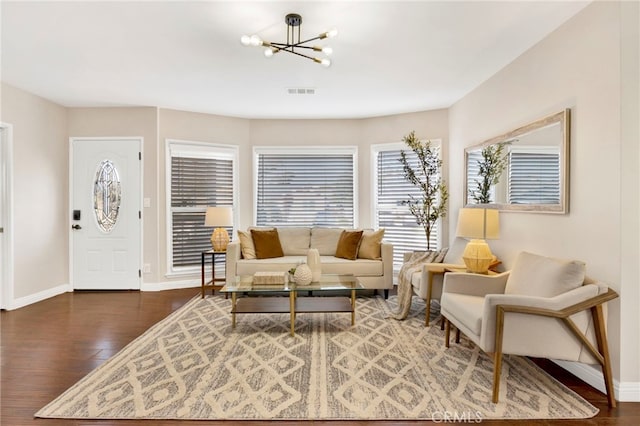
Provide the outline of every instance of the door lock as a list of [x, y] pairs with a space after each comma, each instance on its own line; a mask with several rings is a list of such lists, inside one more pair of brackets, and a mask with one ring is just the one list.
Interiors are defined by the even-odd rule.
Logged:
[[83, 228], [79, 225], [77, 224], [73, 224], [75, 225], [72, 225], [72, 229], [77, 230], [79, 230]]

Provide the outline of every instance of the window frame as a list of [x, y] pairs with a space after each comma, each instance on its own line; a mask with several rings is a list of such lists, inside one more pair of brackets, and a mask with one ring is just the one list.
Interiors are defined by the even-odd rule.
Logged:
[[[173, 139], [165, 139], [165, 227], [166, 249], [166, 277], [174, 277], [189, 276], [201, 272], [201, 264], [187, 267], [173, 267], [173, 213], [171, 192], [172, 176], [172, 158], [180, 153], [193, 158], [216, 158], [232, 161], [232, 182], [233, 188], [232, 193], [233, 205], [233, 234], [237, 228], [239, 215], [238, 192], [238, 181], [239, 147], [235, 145], [207, 142]], [[183, 211], [199, 211], [206, 212], [207, 205], [203, 207], [180, 207], [175, 209]]]
[[257, 222], [258, 212], [258, 184], [259, 158], [261, 154], [288, 155], [325, 155], [329, 154], [344, 155], [351, 155], [353, 163], [353, 227], [357, 229], [359, 221], [359, 199], [358, 178], [359, 174], [358, 167], [358, 147], [353, 145], [346, 145], [342, 146], [254, 146], [252, 155], [253, 161], [252, 168], [253, 201], [252, 222], [255, 226]]
[[[380, 229], [379, 217], [378, 186], [378, 157], [381, 152], [389, 151], [410, 150], [404, 142], [390, 142], [392, 143], [371, 144], [371, 208], [372, 216], [371, 221], [375, 229]], [[444, 222], [442, 216], [436, 223], [436, 249], [442, 248], [443, 242]], [[443, 150], [442, 139], [421, 139], [421, 141], [430, 141], [433, 147], [438, 149], [440, 159], [442, 159]], [[394, 274], [398, 273], [403, 262], [394, 262]], [[424, 233], [424, 228], [416, 223], [415, 227]], [[402, 168], [400, 161], [397, 167]], [[415, 250], [426, 249], [426, 247], [421, 248]], [[408, 206], [405, 210], [409, 211]], [[394, 248], [394, 254], [397, 252]], [[441, 173], [444, 167], [441, 169]]]

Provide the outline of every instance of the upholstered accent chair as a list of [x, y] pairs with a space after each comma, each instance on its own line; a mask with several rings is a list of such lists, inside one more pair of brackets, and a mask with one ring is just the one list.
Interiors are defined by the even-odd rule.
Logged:
[[585, 276], [585, 264], [581, 262], [556, 259], [523, 252], [518, 255], [512, 270], [493, 276], [464, 273], [445, 273], [441, 303], [441, 310], [445, 323], [445, 345], [449, 348], [451, 323], [456, 327], [456, 343], [460, 342], [460, 331], [487, 353], [494, 355], [493, 393], [492, 401], [498, 403], [502, 354], [510, 354], [580, 362], [601, 365], [609, 406], [615, 407], [612, 375], [606, 335], [605, 313], [605, 302], [617, 298], [617, 293], [603, 284]]

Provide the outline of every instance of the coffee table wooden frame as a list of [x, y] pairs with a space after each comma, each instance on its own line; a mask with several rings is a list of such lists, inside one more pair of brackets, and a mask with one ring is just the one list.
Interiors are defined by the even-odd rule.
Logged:
[[[225, 293], [231, 293], [232, 305], [232, 329], [236, 324], [236, 314], [261, 313], [290, 313], [290, 330], [291, 336], [295, 336], [295, 318], [298, 313], [347, 312], [351, 313], [351, 324], [355, 326], [356, 298], [357, 291], [365, 289], [357, 278], [351, 275], [322, 275], [319, 282], [303, 286], [290, 283], [283, 285], [253, 285], [253, 275], [235, 277], [234, 282], [227, 282], [220, 292]], [[348, 291], [350, 296], [298, 297], [298, 293], [306, 291], [320, 293], [330, 291]], [[288, 293], [288, 297], [238, 297], [238, 294], [269, 296], [274, 296], [278, 294]]]

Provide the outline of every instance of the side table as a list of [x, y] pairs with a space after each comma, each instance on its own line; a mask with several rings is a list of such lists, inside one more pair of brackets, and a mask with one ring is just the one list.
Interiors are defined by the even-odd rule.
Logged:
[[[466, 267], [463, 265], [458, 266], [448, 265], [439, 265], [435, 264], [427, 267], [427, 290], [425, 302], [426, 302], [425, 317], [425, 326], [429, 326], [430, 316], [430, 305], [433, 287], [433, 277], [438, 274], [443, 275], [448, 272], [467, 272]], [[488, 275], [495, 275], [500, 273], [489, 268]], [[493, 268], [499, 265], [501, 261], [496, 261], [490, 266]]]
[[[201, 252], [201, 297], [204, 298], [205, 296], [205, 288], [212, 288], [212, 294], [214, 294], [216, 289], [220, 289], [224, 286], [225, 278], [216, 278], [215, 269], [215, 264], [216, 256], [221, 256], [226, 260], [226, 251], [220, 251], [209, 250]], [[206, 281], [205, 271], [206, 257], [211, 255], [211, 259], [212, 275], [211, 280]], [[219, 282], [221, 284], [215, 284]]]

